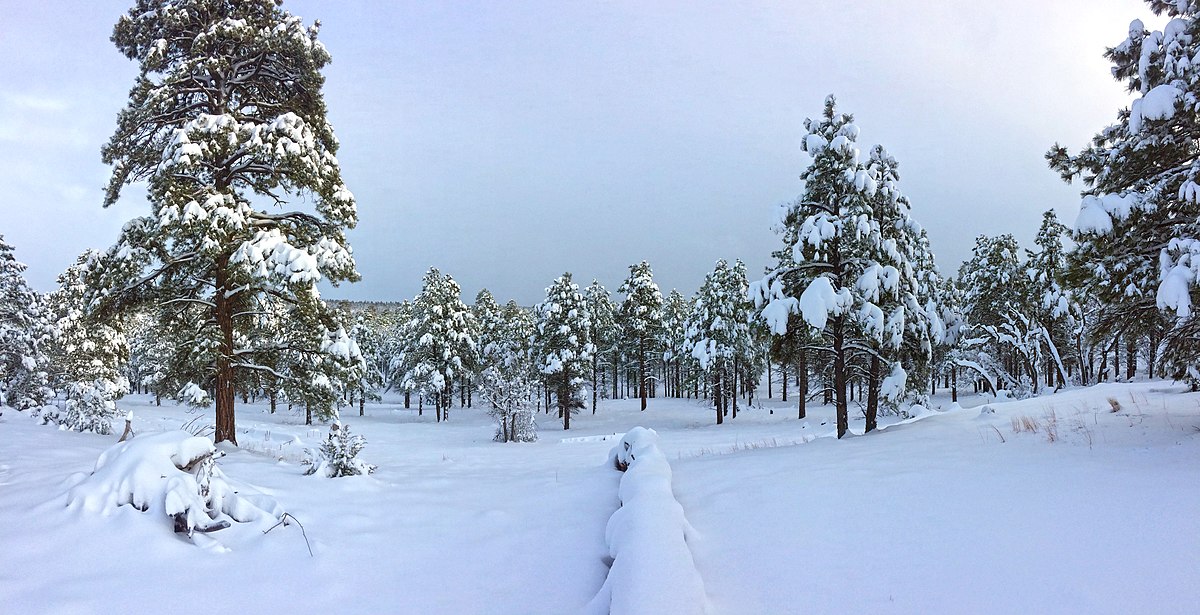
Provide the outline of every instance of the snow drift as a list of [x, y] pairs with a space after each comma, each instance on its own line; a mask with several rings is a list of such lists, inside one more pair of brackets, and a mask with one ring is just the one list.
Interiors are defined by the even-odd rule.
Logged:
[[610, 462], [618, 469], [624, 470], [618, 490], [621, 507], [611, 516], [606, 529], [606, 540], [613, 563], [603, 586], [588, 606], [588, 612], [619, 615], [642, 613], [706, 613], [707, 601], [702, 581], [686, 539], [694, 533], [672, 491], [672, 473], [669, 463], [657, 444], [658, 436], [654, 430], [636, 427], [627, 433], [610, 453]]
[[210, 531], [227, 527], [233, 522], [243, 523], [261, 521], [274, 523], [284, 512], [275, 501], [265, 496], [241, 494], [232, 487], [214, 461], [221, 455], [209, 439], [178, 430], [140, 436], [113, 446], [101, 454], [92, 473], [83, 477], [68, 493], [68, 507], [81, 509], [90, 513], [109, 514], [121, 506], [130, 505], [144, 512], [172, 518], [177, 532]]

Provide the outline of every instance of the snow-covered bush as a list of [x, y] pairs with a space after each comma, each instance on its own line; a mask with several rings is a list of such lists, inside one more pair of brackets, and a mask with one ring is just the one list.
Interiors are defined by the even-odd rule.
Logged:
[[349, 426], [336, 421], [331, 426], [330, 431], [319, 450], [310, 454], [310, 459], [306, 462], [311, 466], [304, 474], [309, 475], [318, 474], [330, 478], [371, 474], [377, 468], [356, 457], [366, 444], [366, 438], [360, 435], [351, 435]]
[[538, 440], [538, 433], [533, 411], [529, 406], [534, 394], [534, 383], [528, 378], [514, 370], [506, 370], [501, 366], [493, 366], [483, 372], [480, 387], [480, 395], [492, 406], [488, 413], [497, 420], [494, 442], [532, 442]]
[[682, 507], [675, 499], [671, 488], [672, 472], [666, 457], [658, 447], [656, 431], [636, 426], [626, 434], [610, 452], [609, 461], [615, 468], [624, 469], [618, 493], [622, 505], [611, 517], [606, 529], [606, 539], [613, 562], [603, 587], [588, 605], [587, 612], [620, 614], [631, 613], [705, 613], [707, 601], [701, 579], [686, 539], [695, 532], [686, 519]]
[[222, 455], [209, 439], [195, 436], [185, 431], [170, 431], [137, 437], [115, 445], [101, 454], [92, 473], [84, 477], [68, 492], [68, 507], [106, 515], [121, 506], [130, 505], [142, 511], [172, 518], [175, 531], [191, 535], [193, 531], [210, 531], [227, 527], [233, 522], [245, 523], [256, 522], [275, 523], [284, 513], [275, 501], [267, 497], [250, 495], [244, 489], [232, 487], [214, 461]]
[[103, 379], [88, 382], [72, 382], [67, 385], [67, 399], [63, 410], [59, 410], [56, 406], [46, 406], [39, 413], [44, 424], [54, 422], [62, 429], [108, 435], [113, 433], [111, 420], [120, 415], [114, 399], [124, 394], [126, 390], [122, 383]]

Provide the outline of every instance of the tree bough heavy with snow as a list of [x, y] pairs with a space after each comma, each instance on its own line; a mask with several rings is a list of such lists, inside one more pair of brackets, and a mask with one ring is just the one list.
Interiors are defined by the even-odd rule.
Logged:
[[[102, 151], [104, 161], [114, 167], [104, 205], [116, 203], [125, 185], [146, 181], [152, 214], [129, 221], [106, 257], [106, 278], [95, 293], [105, 310], [125, 310], [147, 302], [160, 306], [159, 318], [193, 326], [179, 362], [196, 389], [212, 389], [216, 404], [216, 440], [236, 442], [234, 413], [235, 385], [240, 371], [272, 369], [256, 359], [275, 350], [242, 343], [259, 308], [256, 300], [267, 295], [306, 313], [326, 329], [336, 329], [332, 312], [320, 299], [316, 286], [322, 279], [335, 283], [359, 278], [344, 232], [357, 223], [355, 200], [342, 181], [336, 154], [338, 143], [326, 117], [321, 70], [331, 58], [317, 38], [317, 26], [307, 27], [273, 0], [140, 0], [116, 25], [112, 39], [124, 56], [139, 63], [140, 71], [114, 135]], [[321, 353], [320, 346], [298, 349], [306, 353]]]

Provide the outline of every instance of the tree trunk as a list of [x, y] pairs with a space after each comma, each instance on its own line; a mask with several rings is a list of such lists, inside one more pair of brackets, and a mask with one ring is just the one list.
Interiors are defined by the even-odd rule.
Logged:
[[404, 406], [406, 409], [410, 408], [410, 404], [411, 392], [406, 390], [404, 394]]
[[952, 365], [951, 368], [951, 385], [952, 403], [956, 403], [957, 401], [958, 390], [957, 385], [957, 366]]
[[767, 363], [768, 379], [768, 398], [769, 400], [773, 399], [772, 380], [772, 363], [768, 357]]
[[306, 416], [305, 425], [312, 425], [312, 416], [311, 405], [305, 402], [305, 408]]
[[783, 402], [788, 402], [788, 387], [789, 377], [788, 370], [785, 363], [781, 363], [782, 382], [781, 398]]
[[723, 396], [721, 388], [721, 369], [713, 369], [713, 399], [716, 412], [716, 422], [718, 425], [723, 424]]
[[269, 393], [270, 414], [274, 414], [276, 412], [277, 400], [277, 391], [271, 390]]
[[877, 428], [877, 420], [879, 400], [880, 374], [880, 361], [878, 355], [872, 354], [869, 376], [867, 398], [866, 420], [865, 422], [864, 433], [868, 433]]
[[806, 418], [806, 400], [808, 389], [808, 374], [806, 356], [802, 348], [798, 356], [796, 369], [798, 373], [799, 389], [797, 392], [798, 402], [798, 418], [802, 419]]
[[570, 424], [571, 407], [570, 376], [566, 363], [564, 362], [562, 373], [562, 381], [559, 387], [558, 397], [558, 401], [563, 421], [563, 426], [564, 430], [569, 430]]
[[598, 362], [598, 357], [593, 353], [592, 366], [592, 412], [594, 416], [596, 413], [598, 397], [598, 375], [599, 371]]
[[214, 314], [220, 335], [216, 360], [215, 442], [228, 441], [236, 446], [235, 403], [235, 382], [232, 361], [234, 354], [233, 331], [233, 307], [227, 287], [226, 258], [218, 260], [214, 298]]
[[837, 431], [837, 436], [840, 440], [848, 431], [848, 409], [846, 369], [844, 339], [844, 316], [839, 316], [832, 322], [834, 362], [833, 370]]
[[617, 357], [613, 356], [612, 373], [613, 381], [612, 379], [613, 400], [619, 399], [619, 383], [618, 364]]
[[733, 361], [733, 366], [731, 372], [730, 396], [732, 405], [732, 418], [736, 418], [737, 414], [738, 386], [738, 367], [736, 357]]
[[646, 354], [646, 341], [644, 336], [639, 337], [639, 360], [638, 371], [639, 385], [641, 404], [641, 411], [645, 410], [647, 406], [647, 393]]
[[1137, 336], [1127, 333], [1126, 336], [1126, 371], [1127, 379], [1132, 380], [1136, 373], [1137, 353]]
[[360, 388], [359, 393], [359, 415], [364, 417], [365, 403], [365, 391]]

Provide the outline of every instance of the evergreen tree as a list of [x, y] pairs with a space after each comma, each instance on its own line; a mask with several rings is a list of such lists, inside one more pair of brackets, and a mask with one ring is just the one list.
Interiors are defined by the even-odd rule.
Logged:
[[663, 349], [663, 377], [666, 384], [666, 395], [681, 397], [682, 379], [682, 367], [691, 361], [691, 346], [688, 342], [688, 323], [694, 305], [676, 289], [672, 289], [664, 301], [662, 312], [663, 316], [660, 345]]
[[365, 400], [370, 399], [377, 401], [381, 399], [378, 390], [383, 386], [390, 356], [386, 352], [386, 323], [385, 318], [373, 305], [357, 312], [353, 317], [354, 323], [350, 336], [356, 341], [364, 360], [363, 378], [358, 382], [359, 415], [364, 415]]
[[308, 460], [310, 467], [304, 474], [309, 475], [317, 474], [330, 478], [371, 474], [378, 468], [358, 458], [359, 454], [366, 444], [366, 438], [360, 435], [351, 435], [349, 426], [335, 420], [315, 457]]
[[1079, 312], [1071, 291], [1063, 286], [1066, 270], [1066, 251], [1062, 241], [1068, 230], [1058, 219], [1054, 210], [1046, 210], [1035, 241], [1038, 252], [1027, 252], [1026, 272], [1031, 284], [1031, 295], [1037, 320], [1045, 332], [1046, 356], [1050, 359], [1043, 371], [1047, 376], [1047, 386], [1064, 386], [1067, 382], [1066, 362], [1069, 358], [1064, 352], [1069, 348], [1071, 332], [1078, 329], [1075, 316]]
[[1073, 155], [1057, 144], [1046, 154], [1051, 167], [1067, 182], [1081, 176], [1086, 187], [1076, 223], [1070, 275], [1080, 294], [1108, 307], [1091, 326], [1113, 336], [1129, 329], [1154, 330], [1161, 309], [1169, 326], [1162, 343], [1161, 363], [1167, 375], [1200, 384], [1200, 316], [1193, 307], [1200, 298], [1200, 153], [1195, 140], [1200, 117], [1195, 110], [1200, 91], [1200, 72], [1194, 67], [1200, 51], [1200, 6], [1193, 2], [1147, 0], [1152, 12], [1172, 18], [1161, 31], [1148, 31], [1140, 20], [1131, 22], [1127, 38], [1104, 54], [1113, 64], [1112, 75], [1137, 97], [1128, 109], [1119, 110], [1116, 123], [1104, 128], [1083, 151]]
[[[833, 96], [827, 97], [822, 119], [805, 121], [806, 134], [801, 146], [813, 160], [801, 176], [806, 185], [802, 196], [788, 208], [778, 230], [785, 240], [779, 264], [751, 289], [755, 304], [775, 335], [785, 335], [792, 315], [800, 315], [806, 325], [822, 336], [817, 347], [832, 366], [832, 383], [839, 438], [848, 431], [848, 386], [856, 363], [868, 358], [871, 366], [861, 368], [870, 374], [871, 393], [885, 384], [877, 379], [884, 358], [878, 349], [884, 344], [896, 349], [910, 333], [908, 318], [920, 311], [908, 298], [916, 272], [893, 232], [911, 226], [901, 214], [908, 209], [895, 188], [895, 162], [880, 148], [876, 148], [867, 162], [862, 161], [856, 142], [859, 132], [850, 115], [838, 113]], [[896, 381], [904, 379], [900, 363], [889, 360]], [[869, 413], [868, 428], [874, 427]]]
[[708, 377], [711, 383], [717, 424], [722, 424], [731, 400], [736, 413], [738, 361], [746, 361], [753, 351], [753, 340], [750, 322], [751, 304], [748, 299], [744, 265], [739, 261], [732, 267], [722, 258], [717, 262], [714, 270], [707, 275], [697, 295], [687, 329], [687, 345], [691, 347], [690, 355], [697, 360], [700, 368]]
[[[116, 203], [125, 184], [146, 181], [152, 214], [126, 224], [104, 267], [107, 277], [96, 291], [104, 310], [125, 311], [146, 303], [172, 307], [154, 314], [174, 313], [177, 319], [161, 322], [164, 328], [190, 327], [191, 348], [182, 349], [173, 363], [182, 379], [204, 383], [216, 392], [216, 439], [236, 443], [234, 404], [239, 372], [265, 368], [256, 362], [259, 348], [244, 345], [260, 297], [268, 295], [306, 313], [304, 320], [325, 329], [308, 336], [314, 341], [336, 327], [332, 311], [319, 300], [316, 283], [358, 279], [344, 232], [357, 222], [355, 200], [343, 183], [336, 157], [337, 141], [327, 120], [320, 71], [331, 59], [313, 27], [308, 28], [272, 0], [140, 0], [116, 25], [112, 39], [123, 55], [139, 64], [139, 74], [114, 134], [101, 153], [113, 169], [104, 205]], [[305, 203], [303, 209], [286, 209], [291, 200]]]
[[506, 345], [504, 338], [506, 334], [502, 308], [496, 301], [490, 291], [484, 288], [477, 293], [472, 311], [478, 329], [477, 344], [479, 352], [479, 362], [477, 369], [481, 372], [503, 360], [505, 356]]
[[437, 421], [446, 420], [453, 400], [453, 385], [456, 377], [471, 370], [477, 361], [477, 326], [470, 308], [462, 302], [460, 286], [448, 275], [442, 276], [436, 268], [431, 268], [425, 275], [421, 292], [413, 302], [411, 327], [406, 336], [408, 343], [398, 368], [403, 373], [402, 382], [434, 400]]
[[[598, 398], [602, 391], [601, 380], [606, 365], [616, 366], [620, 334], [618, 330], [616, 308], [607, 289], [594, 279], [584, 292], [586, 308], [591, 320], [592, 343], [595, 349], [592, 355], [591, 375], [592, 391], [592, 413], [595, 414]], [[614, 387], [616, 378], [614, 374]]]
[[53, 421], [67, 429], [105, 434], [112, 433], [111, 420], [120, 415], [115, 402], [129, 391], [129, 384], [123, 371], [129, 355], [129, 346], [120, 322], [102, 320], [87, 312], [85, 301], [89, 286], [89, 276], [94, 276], [99, 254], [89, 250], [78, 257], [75, 263], [57, 278], [59, 286], [49, 297], [49, 304], [57, 325], [50, 353], [52, 377], [56, 388], [66, 394], [66, 408], [62, 414], [48, 408], [42, 414], [43, 421]]
[[971, 329], [965, 347], [977, 351], [971, 366], [993, 385], [1002, 385], [1019, 396], [1037, 392], [1038, 368], [1042, 361], [1043, 337], [1041, 328], [1036, 319], [1032, 281], [1019, 257], [1020, 247], [1011, 234], [996, 237], [978, 236], [971, 258], [959, 267], [958, 285], [963, 291], [963, 314]]
[[626, 296], [620, 306], [620, 320], [627, 342], [633, 346], [632, 350], [637, 362], [637, 379], [642, 412], [646, 409], [648, 393], [648, 381], [650, 377], [648, 361], [660, 338], [659, 332], [662, 326], [662, 311], [663, 299], [658, 286], [654, 283], [651, 267], [646, 261], [631, 266], [629, 275], [620, 288], [620, 292]]
[[938, 306], [939, 300], [940, 275], [926, 233], [911, 215], [911, 203], [901, 192], [898, 162], [880, 145], [871, 149], [867, 169], [876, 189], [867, 196], [874, 225], [878, 225], [879, 235], [876, 245], [868, 245], [868, 255], [876, 262], [864, 269], [855, 285], [864, 295], [866, 302], [858, 318], [863, 334], [860, 347], [865, 355], [867, 394], [865, 433], [875, 429], [880, 408], [897, 410], [900, 401], [914, 390], [922, 400], [924, 396], [923, 384], [929, 381], [934, 345], [944, 342], [945, 333]]
[[42, 297], [28, 286], [24, 278], [25, 265], [15, 259], [12, 247], [0, 237], [0, 402], [20, 410], [43, 406], [53, 393], [48, 384], [44, 346], [52, 333]]
[[[417, 383], [409, 378], [407, 361], [411, 351], [416, 344], [412, 336], [415, 324], [415, 310], [411, 301], [405, 299], [399, 303], [389, 319], [389, 323], [385, 337], [385, 353], [390, 357], [386, 374], [387, 388], [404, 391], [404, 408], [410, 408], [412, 393], [417, 390]], [[423, 403], [419, 407], [419, 415], [423, 413]]]
[[804, 194], [786, 208], [777, 230], [785, 240], [783, 249], [774, 253], [779, 264], [750, 289], [757, 309], [775, 335], [786, 335], [799, 316], [805, 327], [821, 337], [801, 347], [824, 355], [820, 363], [832, 365], [832, 387], [838, 422], [838, 437], [844, 436], [850, 427], [847, 389], [853, 377], [864, 375], [868, 390], [866, 432], [875, 428], [875, 416], [882, 397], [897, 400], [906, 393], [908, 369], [928, 370], [932, 342], [942, 333], [936, 310], [922, 302], [933, 297], [928, 288], [938, 279], [926, 237], [910, 214], [910, 205], [899, 189], [899, 172], [895, 160], [881, 147], [873, 147], [867, 161], [861, 161], [857, 145], [858, 129], [850, 115], [839, 113], [832, 95], [827, 98], [821, 120], [805, 120], [806, 135], [801, 145], [813, 160], [800, 177], [804, 180]]
[[570, 429], [570, 416], [584, 406], [580, 395], [585, 381], [584, 377], [592, 367], [592, 355], [595, 349], [591, 341], [591, 323], [585, 300], [568, 272], [556, 279], [546, 291], [546, 299], [535, 308], [536, 327], [535, 344], [538, 368], [547, 383], [547, 387], [554, 391], [564, 430]]

